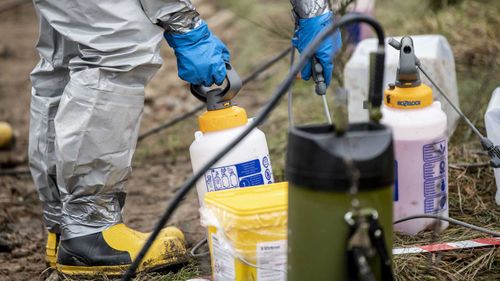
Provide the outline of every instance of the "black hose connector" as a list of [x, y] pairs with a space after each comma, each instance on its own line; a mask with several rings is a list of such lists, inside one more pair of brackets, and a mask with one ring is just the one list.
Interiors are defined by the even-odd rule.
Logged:
[[370, 70], [369, 91], [369, 95], [368, 93], [370, 103], [369, 108], [369, 112], [370, 120], [377, 122], [382, 118], [382, 115], [380, 109], [383, 99], [384, 78], [385, 48], [379, 45], [376, 51], [370, 54]]

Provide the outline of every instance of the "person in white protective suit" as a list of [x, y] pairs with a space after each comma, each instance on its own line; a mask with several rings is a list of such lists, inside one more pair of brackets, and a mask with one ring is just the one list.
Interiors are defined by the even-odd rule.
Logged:
[[[41, 59], [31, 74], [32, 90], [29, 149], [30, 169], [43, 206], [43, 215], [48, 232], [46, 259], [50, 266], [66, 274], [81, 275], [105, 274], [120, 275], [131, 263], [149, 235], [133, 230], [122, 223], [121, 213], [125, 198], [124, 186], [131, 172], [131, 161], [135, 149], [144, 101], [144, 87], [163, 63], [158, 52], [163, 36], [175, 51], [179, 77], [189, 83], [208, 85], [223, 83], [226, 73], [225, 63], [231, 58], [225, 44], [212, 34], [189, 0], [84, 0], [33, 0], [41, 23], [37, 49]], [[291, 0], [297, 23], [294, 45], [301, 51], [333, 18], [325, 0]], [[186, 258], [186, 247], [183, 233], [178, 228], [166, 227], [139, 266], [139, 271], [149, 271], [184, 262]], [[324, 67], [328, 83], [333, 67], [331, 56], [341, 43], [332, 39], [325, 42], [316, 55]], [[310, 65], [303, 68], [303, 79], [310, 79]]]

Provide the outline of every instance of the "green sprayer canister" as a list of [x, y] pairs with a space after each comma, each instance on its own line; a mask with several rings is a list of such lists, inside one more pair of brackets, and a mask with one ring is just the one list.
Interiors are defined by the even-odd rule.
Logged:
[[[378, 212], [378, 222], [384, 233], [382, 240], [388, 249], [387, 260], [391, 261], [392, 231], [392, 193], [394, 161], [392, 134], [390, 128], [375, 122], [350, 124], [345, 134], [337, 134], [333, 125], [319, 125], [290, 128], [286, 168], [289, 183], [288, 254], [288, 281], [296, 281], [313, 280], [317, 281], [354, 280], [348, 266], [347, 250], [351, 229], [346, 222], [345, 216], [352, 208], [351, 203], [353, 198], [358, 198], [360, 208], [370, 208]], [[369, 260], [376, 280], [383, 280], [380, 258], [376, 256]], [[353, 166], [357, 171], [357, 193], [352, 196]], [[349, 158], [353, 162], [345, 162]]]

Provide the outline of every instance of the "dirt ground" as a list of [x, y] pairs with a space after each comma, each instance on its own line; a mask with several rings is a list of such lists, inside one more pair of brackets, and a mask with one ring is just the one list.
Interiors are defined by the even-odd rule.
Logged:
[[[32, 4], [29, 3], [1, 14], [0, 31], [0, 120], [9, 122], [16, 129], [17, 141], [14, 151], [0, 151], [0, 169], [27, 167], [27, 152], [29, 116], [29, 108], [31, 85], [28, 75], [39, 59], [35, 49], [38, 32], [38, 21]], [[12, 251], [0, 253], [0, 280], [37, 280], [46, 276], [42, 273], [46, 268], [44, 261], [45, 233], [41, 215], [41, 207], [36, 190], [29, 175], [13, 177], [0, 177], [0, 239], [7, 243]], [[139, 230], [149, 231], [178, 185], [191, 173], [191, 169], [186, 146], [184, 151], [174, 154], [167, 151], [158, 155], [147, 155], [147, 161], [135, 161], [133, 175], [128, 185], [128, 195], [124, 212], [125, 223]], [[177, 72], [172, 52], [164, 45], [161, 52], [166, 62], [148, 87], [145, 112], [141, 125], [142, 132], [169, 118], [196, 106], [198, 102], [188, 94], [187, 86], [177, 78]], [[191, 191], [169, 224], [175, 225], [182, 229], [186, 235], [189, 245], [193, 245], [204, 236], [204, 229], [199, 225], [197, 196]], [[231, 25], [233, 17], [230, 13], [223, 11], [216, 14], [212, 4], [207, 1], [196, 1], [198, 9], [203, 13], [205, 18], [216, 32]], [[206, 275], [209, 267], [208, 259], [200, 260], [202, 270]], [[138, 145], [138, 158], [142, 147], [149, 145], [147, 141]], [[221, 37], [231, 36], [231, 30], [225, 30]]]

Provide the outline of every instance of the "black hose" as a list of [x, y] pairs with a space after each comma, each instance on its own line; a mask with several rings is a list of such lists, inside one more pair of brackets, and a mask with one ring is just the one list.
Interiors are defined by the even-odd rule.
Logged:
[[259, 125], [262, 124], [278, 104], [281, 98], [292, 84], [295, 78], [300, 71], [312, 57], [318, 47], [327, 37], [332, 35], [337, 29], [348, 24], [359, 22], [363, 22], [372, 26], [377, 35], [379, 46], [384, 46], [384, 31], [378, 22], [372, 18], [367, 16], [350, 14], [341, 18], [336, 22], [326, 28], [312, 41], [302, 54], [297, 64], [293, 66], [290, 72], [279, 86], [269, 101], [255, 118], [253, 122], [235, 139], [214, 157], [213, 157], [199, 170], [190, 177], [183, 183], [170, 201], [144, 245], [124, 275], [122, 280], [126, 281], [130, 281], [145, 255], [170, 217], [184, 197], [200, 178], [218, 161], [228, 153], [251, 132]]
[[31, 174], [29, 169], [7, 169], [5, 170], [0, 170], [0, 176], [14, 176], [29, 175]]
[[394, 221], [393, 224], [396, 224], [415, 219], [424, 219], [426, 218], [431, 219], [435, 219], [449, 222], [450, 223], [454, 224], [468, 228], [481, 232], [497, 237], [500, 237], [500, 232], [499, 232], [474, 225], [455, 219], [447, 217], [444, 217], [436, 215], [424, 214], [420, 214], [422, 215], [415, 215], [407, 217]]
[[194, 115], [199, 111], [206, 107], [206, 105], [204, 104], [200, 104], [191, 110], [166, 122], [145, 132], [138, 137], [138, 142], [139, 142], [146, 138], [150, 136], [158, 133], [161, 131], [173, 126], [178, 123]]

